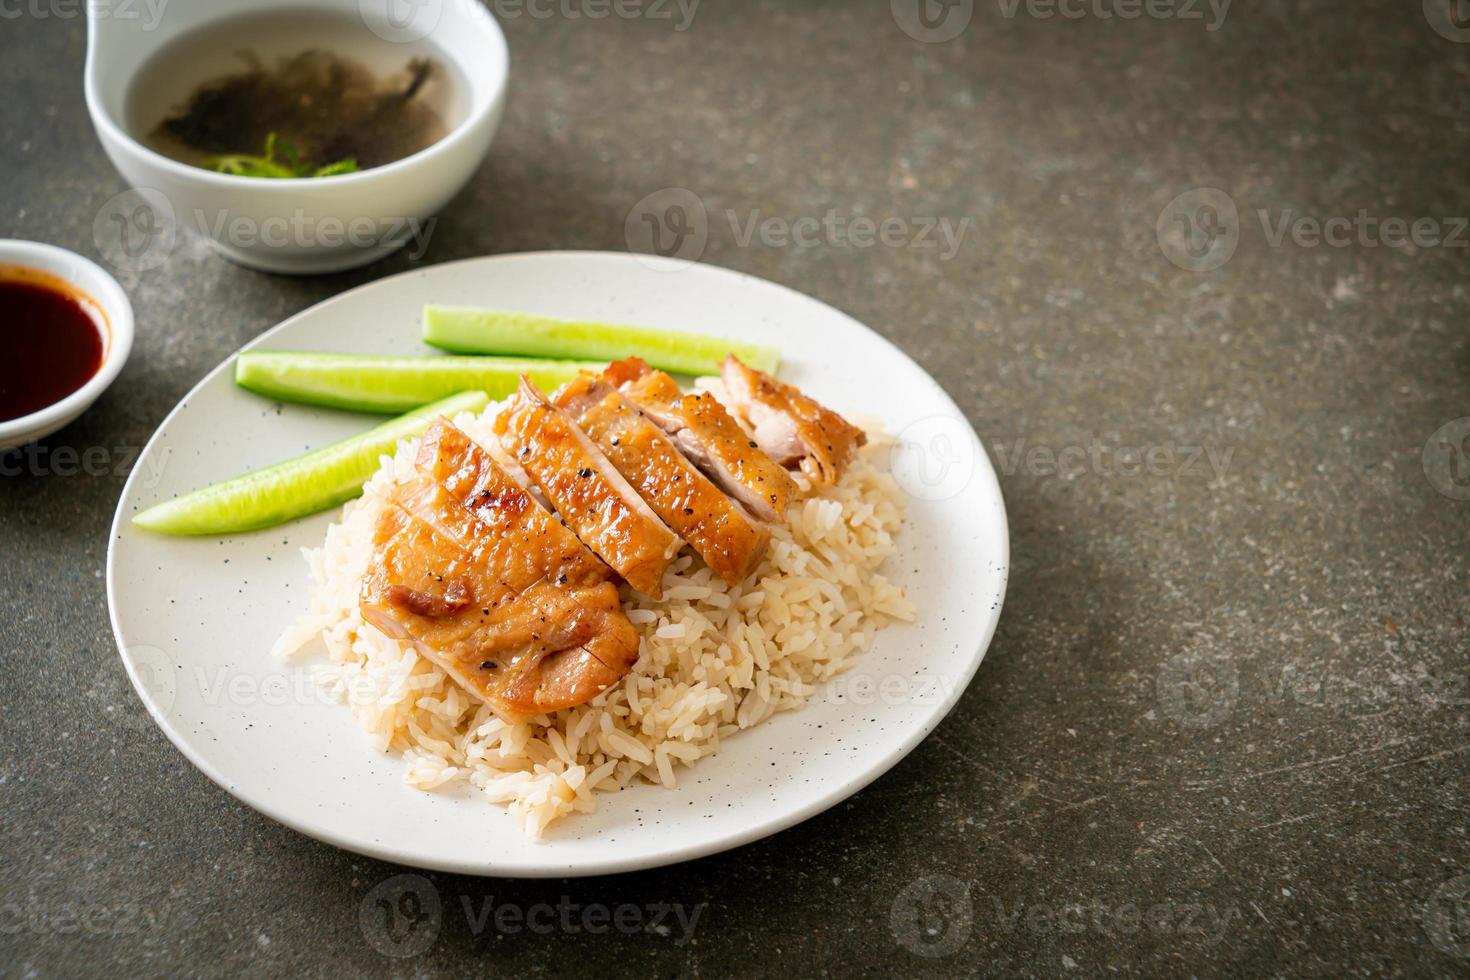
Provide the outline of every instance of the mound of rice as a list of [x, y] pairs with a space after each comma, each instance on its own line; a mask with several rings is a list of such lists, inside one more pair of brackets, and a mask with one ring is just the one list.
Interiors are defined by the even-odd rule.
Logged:
[[[687, 548], [665, 574], [665, 599], [654, 603], [624, 588], [626, 612], [641, 634], [640, 659], [623, 681], [587, 704], [514, 725], [502, 721], [407, 644], [390, 639], [362, 620], [358, 607], [360, 583], [370, 557], [374, 524], [394, 482], [410, 476], [418, 441], [406, 441], [368, 482], [362, 499], [349, 503], [320, 548], [304, 551], [311, 572], [310, 609], [277, 643], [276, 654], [287, 656], [322, 639], [332, 664], [316, 674], [334, 698], [348, 705], [376, 748], [403, 756], [408, 785], [428, 792], [466, 779], [493, 802], [506, 804], [532, 838], [565, 815], [595, 810], [597, 790], [617, 790], [639, 779], [674, 788], [677, 768], [717, 752], [722, 740], [808, 701], [820, 683], [846, 667], [888, 621], [912, 621], [914, 609], [899, 589], [878, 573], [903, 518], [902, 497], [893, 479], [879, 467], [890, 440], [871, 428], [868, 444], [837, 486], [797, 503], [774, 532], [769, 552], [741, 586], [729, 588]], [[500, 456], [489, 426], [500, 405], [479, 415], [465, 414], [454, 420], [467, 434]]]

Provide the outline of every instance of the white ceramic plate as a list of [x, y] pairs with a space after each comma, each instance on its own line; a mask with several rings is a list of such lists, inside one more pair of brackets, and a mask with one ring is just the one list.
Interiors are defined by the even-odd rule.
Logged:
[[899, 350], [848, 316], [794, 291], [728, 270], [642, 256], [605, 253], [536, 253], [456, 262], [381, 280], [315, 306], [262, 335], [251, 347], [371, 353], [428, 353], [417, 337], [425, 303], [480, 305], [697, 331], [779, 345], [785, 354], [780, 375], [842, 412], [879, 417], [901, 438], [892, 455], [895, 473], [909, 494], [909, 521], [885, 572], [907, 590], [919, 609], [918, 623], [884, 628], [873, 647], [811, 703], [728, 740], [719, 754], [682, 771], [676, 790], [646, 785], [601, 797], [598, 812], [560, 821], [542, 842], [528, 841], [510, 816], [469, 789], [430, 795], [405, 786], [401, 760], [372, 749], [348, 709], [315, 692], [302, 665], [276, 663], [268, 653], [275, 638], [304, 608], [307, 573], [299, 549], [318, 546], [334, 513], [227, 539], [171, 539], [135, 530], [128, 518], [155, 502], [346, 437], [372, 424], [364, 416], [272, 403], [233, 386], [230, 359], [205, 378], [162, 423], [126, 484], [114, 523], [108, 561], [108, 592], [113, 626], [129, 675], [156, 722], [191, 762], [231, 794], [274, 819], [323, 841], [381, 859], [451, 872], [513, 876], [562, 876], [607, 873], [668, 864], [734, 847], [794, 825], [855, 793], [894, 765], [939, 723], [969, 683], [995, 630], [1006, 583], [1009, 535], [996, 478], [974, 432], [941, 388]]

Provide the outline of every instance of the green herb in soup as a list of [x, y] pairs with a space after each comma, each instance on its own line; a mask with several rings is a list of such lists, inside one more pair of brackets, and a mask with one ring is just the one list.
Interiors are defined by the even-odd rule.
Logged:
[[278, 141], [276, 133], [272, 132], [266, 138], [263, 155], [215, 155], [204, 161], [207, 168], [223, 173], [240, 176], [271, 178], [304, 178], [329, 176], [356, 172], [360, 169], [353, 157], [320, 166], [301, 159], [293, 144], [285, 141]]

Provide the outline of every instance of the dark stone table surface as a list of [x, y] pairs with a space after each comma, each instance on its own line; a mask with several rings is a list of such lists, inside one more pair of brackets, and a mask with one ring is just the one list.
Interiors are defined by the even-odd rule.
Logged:
[[[0, 456], [0, 665], [0, 972], [18, 976], [432, 974], [603, 976], [1174, 975], [1464, 975], [1470, 968], [1470, 669], [1469, 665], [1470, 417], [1470, 12], [1448, 0], [1337, 3], [1326, 0], [1051, 0], [735, 3], [601, 7], [596, 0], [497, 4], [512, 48], [513, 89], [501, 134], [472, 184], [442, 215], [425, 252], [322, 278], [275, 278], [228, 264], [189, 238], [158, 268], [124, 275], [140, 324], [131, 363], [97, 407], [30, 457]], [[317, 844], [239, 804], [193, 768], [148, 720], [114, 653], [103, 588], [107, 530], [131, 454], [200, 375], [274, 322], [345, 289], [419, 264], [543, 248], [627, 249], [626, 217], [651, 192], [690, 189], [707, 210], [705, 260], [795, 286], [872, 324], [935, 375], [973, 421], [1002, 475], [1014, 557], [1004, 616], [982, 668], [952, 715], [909, 758], [851, 801], [774, 838], [683, 866], [600, 879], [530, 882], [426, 875], [443, 902], [438, 934], [415, 956], [390, 957], [358, 918], [374, 887], [404, 870]], [[98, 147], [82, 99], [85, 26], [68, 0], [0, 2], [0, 235], [53, 242], [106, 261], [117, 253], [93, 219], [125, 185]], [[503, 930], [477, 916], [487, 903], [569, 910], [548, 934]], [[649, 928], [635, 934], [574, 932], [583, 907], [636, 905]], [[849, 234], [860, 217], [902, 219], [902, 242], [868, 245]], [[55, 452], [99, 446], [119, 463], [65, 476]], [[780, 227], [831, 214], [843, 230], [787, 241]], [[957, 241], [917, 232], [946, 221]], [[745, 236], [751, 215], [779, 221]]]

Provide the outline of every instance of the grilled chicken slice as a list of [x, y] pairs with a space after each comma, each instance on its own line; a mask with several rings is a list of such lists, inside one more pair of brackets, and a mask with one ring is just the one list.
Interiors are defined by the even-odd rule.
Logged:
[[733, 586], [742, 580], [763, 554], [771, 536], [768, 528], [748, 515], [737, 503], [718, 489], [683, 456], [664, 433], [609, 384], [585, 372], [558, 391], [553, 400], [574, 419], [621, 474], [673, 531], [690, 544], [717, 575]]
[[662, 596], [662, 575], [683, 542], [659, 518], [578, 426], [564, 412], [552, 405], [527, 377], [522, 377], [516, 401], [495, 420], [495, 431], [510, 452], [578, 536], [634, 588], [656, 599]]
[[721, 378], [735, 409], [750, 425], [754, 439], [773, 460], [789, 468], [798, 467], [818, 487], [835, 484], [859, 447], [866, 443], [866, 434], [835, 413], [809, 398], [797, 389], [743, 363], [732, 352], [723, 363]]
[[602, 377], [610, 384], [617, 385], [630, 401], [670, 435], [676, 446], [721, 488], [761, 521], [781, 520], [798, 489], [791, 476], [760, 449], [721, 404], [710, 393], [682, 393], [670, 375], [651, 369], [639, 358], [630, 358], [611, 364]]
[[396, 487], [375, 528], [373, 556], [363, 583], [360, 606], [364, 619], [391, 637], [410, 643], [504, 719], [515, 721], [583, 703], [621, 679], [638, 658], [638, 634], [622, 612], [614, 584], [606, 581], [578, 588], [555, 584], [544, 576], [518, 588], [508, 580], [520, 572], [498, 566], [508, 552], [498, 534], [427, 476], [421, 475]]
[[436, 421], [424, 435], [416, 462], [421, 470], [443, 486], [450, 496], [477, 516], [494, 534], [504, 553], [496, 557], [494, 564], [516, 588], [542, 577], [573, 588], [611, 580], [613, 573], [569, 530], [517, 483], [489, 454], [446, 418]]
[[[551, 650], [586, 640], [589, 614], [594, 623], [599, 617], [596, 601], [584, 608], [574, 589], [561, 587], [545, 572], [521, 576], [523, 565], [518, 561], [506, 562], [515, 547], [465, 507], [456, 502], [441, 485], [423, 476], [399, 488], [393, 500], [407, 515], [462, 552], [466, 560], [473, 562], [483, 580], [477, 584], [460, 578], [438, 583], [443, 573], [435, 573], [434, 582], [444, 586], [444, 597], [436, 597], [434, 586], [413, 590], [430, 598], [410, 603], [409, 608], [452, 612], [457, 601], [480, 598], [480, 613], [492, 629], [509, 630], [511, 635], [528, 635]], [[527, 602], [536, 616], [525, 617]]]

